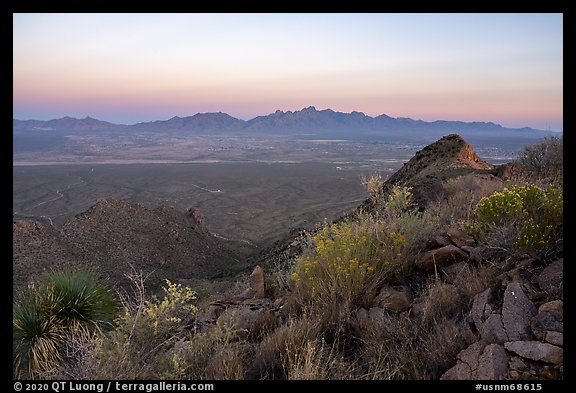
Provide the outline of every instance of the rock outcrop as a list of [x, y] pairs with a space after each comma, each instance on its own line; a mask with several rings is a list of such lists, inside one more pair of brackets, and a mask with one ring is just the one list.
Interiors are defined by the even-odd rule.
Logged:
[[[559, 298], [547, 301], [536, 307], [535, 298], [562, 296], [556, 291], [546, 291], [551, 288], [556, 289], [563, 286], [561, 273], [562, 259], [550, 264], [539, 272], [528, 275], [530, 271], [535, 271], [533, 259], [518, 262], [509, 268], [516, 271], [517, 280], [506, 283], [506, 274], [501, 277], [505, 286], [501, 300], [493, 287], [489, 288], [475, 296], [469, 314], [470, 321], [478, 333], [479, 340], [459, 353], [457, 363], [442, 375], [441, 379], [488, 379], [492, 380], [503, 379], [509, 380], [520, 379], [560, 379], [563, 371], [563, 301]], [[534, 293], [532, 300], [526, 287], [530, 287]], [[541, 284], [540, 293], [534, 290]], [[554, 285], [548, 286], [551, 281]]]
[[[386, 180], [382, 187], [382, 193], [387, 196], [394, 185], [411, 186], [416, 203], [422, 206], [437, 198], [442, 190], [442, 183], [449, 179], [470, 174], [477, 174], [488, 177], [491, 182], [495, 178], [496, 171], [494, 167], [481, 159], [476, 153], [471, 145], [460, 136], [456, 134], [450, 134], [427, 146], [421, 150], [401, 168]], [[360, 208], [369, 211], [374, 208], [373, 202], [369, 199]]]

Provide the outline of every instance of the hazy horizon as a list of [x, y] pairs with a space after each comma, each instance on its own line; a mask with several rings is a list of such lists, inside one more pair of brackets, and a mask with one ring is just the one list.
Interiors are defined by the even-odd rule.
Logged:
[[361, 111], [370, 116], [385, 115], [428, 121], [447, 120], [494, 122], [510, 128], [528, 127], [563, 131], [563, 14], [13, 14], [13, 117], [19, 119], [49, 120], [69, 116], [79, 118], [89, 117], [120, 124], [130, 124], [209, 112], [222, 112], [245, 120], [279, 111], [296, 111], [309, 106], [343, 112]]

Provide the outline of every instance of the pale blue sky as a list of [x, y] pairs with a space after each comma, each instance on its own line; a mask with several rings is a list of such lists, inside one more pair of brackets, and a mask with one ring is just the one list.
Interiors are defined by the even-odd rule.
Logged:
[[297, 110], [310, 105], [347, 112], [358, 110], [370, 115], [384, 114], [427, 120], [493, 121], [506, 126], [563, 129], [563, 14], [15, 14], [13, 36], [13, 113], [15, 118], [49, 119], [67, 115], [79, 117], [90, 116], [104, 120], [126, 123], [190, 115], [200, 112], [222, 111], [244, 119], [280, 110]]

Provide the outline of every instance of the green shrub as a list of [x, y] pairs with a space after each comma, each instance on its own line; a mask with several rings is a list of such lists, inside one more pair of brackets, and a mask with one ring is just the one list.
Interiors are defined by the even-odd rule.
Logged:
[[170, 350], [179, 339], [193, 334], [193, 329], [187, 330], [182, 329], [187, 319], [191, 317], [197, 312], [196, 302], [196, 293], [188, 287], [165, 280], [166, 284], [163, 288], [163, 296], [146, 299], [144, 288], [144, 279], [140, 277], [130, 277], [134, 286], [135, 297], [124, 299], [124, 314], [117, 320], [118, 327], [104, 336], [98, 352], [99, 366], [95, 372], [98, 379], [138, 379], [143, 378], [158, 379], [162, 373], [169, 372], [164, 363], [157, 365], [160, 354]]
[[162, 334], [166, 334], [183, 321], [183, 319], [196, 313], [198, 310], [194, 302], [197, 298], [196, 294], [190, 287], [184, 287], [180, 284], [174, 284], [169, 279], [164, 279], [167, 285], [163, 288], [164, 296], [161, 300], [155, 297], [152, 301], [146, 301], [142, 311], [143, 317], [150, 320], [152, 331], [155, 335]]
[[533, 184], [525, 184], [521, 186], [514, 186], [510, 189], [506, 188], [501, 192], [497, 192], [480, 200], [476, 207], [474, 220], [470, 228], [478, 235], [485, 238], [491, 234], [500, 231], [502, 234], [502, 228], [509, 228], [512, 238], [514, 249], [520, 251], [529, 251], [544, 250], [551, 247], [561, 233], [562, 228], [563, 202], [562, 189], [550, 186], [545, 190]]
[[96, 272], [92, 269], [75, 270], [68, 269], [64, 270], [48, 273], [38, 285], [30, 284], [26, 290], [18, 295], [13, 308], [13, 354], [14, 373], [18, 377], [36, 378], [63, 362], [63, 349], [71, 336], [77, 334], [90, 334], [104, 328], [110, 327], [117, 311], [117, 305], [111, 288], [97, 283]]

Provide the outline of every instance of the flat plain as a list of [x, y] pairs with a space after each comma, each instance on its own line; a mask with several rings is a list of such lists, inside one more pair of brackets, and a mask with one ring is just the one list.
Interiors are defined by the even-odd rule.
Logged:
[[[370, 140], [318, 139], [316, 134], [303, 139], [232, 137], [188, 137], [185, 142], [165, 137], [138, 139], [134, 147], [117, 135], [112, 143], [101, 136], [77, 139], [65, 138], [52, 144], [42, 140], [37, 144], [15, 145], [13, 161], [13, 220], [30, 219], [57, 226], [61, 225], [69, 218], [88, 209], [100, 198], [117, 197], [151, 207], [166, 205], [184, 211], [195, 206], [203, 211], [210, 232], [249, 252], [256, 251], [295, 230], [312, 228], [325, 220], [333, 220], [359, 206], [368, 195], [361, 184], [361, 176], [379, 172], [384, 180], [430, 141], [394, 142]], [[516, 142], [494, 144], [478, 142], [477, 151], [481, 157], [494, 164], [509, 161], [523, 144]]]
[[330, 220], [359, 205], [368, 196], [360, 181], [360, 175], [368, 170], [364, 167], [343, 167], [326, 163], [244, 163], [165, 164], [126, 164], [13, 166], [13, 219], [33, 219], [59, 226], [68, 218], [89, 208], [100, 198], [117, 197], [152, 207], [168, 205], [184, 212], [191, 207], [200, 208], [205, 215], [208, 229], [217, 236], [249, 246], [260, 246], [294, 229], [310, 226], [325, 219]]

